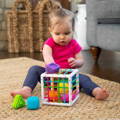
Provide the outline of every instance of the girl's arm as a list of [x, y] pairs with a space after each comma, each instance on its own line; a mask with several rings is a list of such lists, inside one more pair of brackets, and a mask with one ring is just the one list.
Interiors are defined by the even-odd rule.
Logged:
[[77, 53], [75, 56], [75, 58], [69, 58], [69, 60], [68, 61], [71, 67], [77, 67], [77, 68], [81, 67], [84, 63], [83, 54], [82, 56], [81, 52]]
[[55, 63], [55, 62], [52, 56], [52, 50], [50, 46], [49, 48], [49, 46], [45, 44], [43, 48], [43, 55], [44, 61], [46, 65], [51, 63]]
[[81, 53], [80, 51], [79, 54], [78, 52], [75, 56], [75, 59], [78, 60], [79, 67], [81, 67], [84, 63], [84, 59], [82, 54]]

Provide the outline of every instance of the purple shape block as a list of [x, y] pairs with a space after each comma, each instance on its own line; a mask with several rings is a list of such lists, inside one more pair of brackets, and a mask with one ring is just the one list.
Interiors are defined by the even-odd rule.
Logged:
[[60, 66], [59, 65], [54, 63], [49, 63], [51, 64], [46, 65], [46, 72], [49, 73], [55, 73], [59, 72]]

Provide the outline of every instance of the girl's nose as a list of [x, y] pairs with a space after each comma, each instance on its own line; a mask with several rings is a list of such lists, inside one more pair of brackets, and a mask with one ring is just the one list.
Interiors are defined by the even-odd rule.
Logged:
[[66, 36], [63, 35], [61, 35], [60, 38], [62, 39]]

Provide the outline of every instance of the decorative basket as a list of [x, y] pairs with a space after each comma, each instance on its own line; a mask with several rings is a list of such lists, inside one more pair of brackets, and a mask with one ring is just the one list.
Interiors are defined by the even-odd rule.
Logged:
[[12, 9], [12, 10], [7, 13], [8, 17], [7, 15], [8, 31], [8, 51], [11, 53], [28, 52], [33, 52], [33, 37], [32, 37], [33, 35], [32, 30], [33, 32], [32, 27], [32, 8], [30, 3], [29, 0], [16, 0], [14, 5]]
[[16, 0], [12, 9], [13, 10], [8, 11], [7, 14], [7, 19], [8, 37], [8, 51], [11, 53], [28, 52], [36, 52], [42, 51], [43, 44], [44, 42], [50, 35], [48, 31], [49, 22], [48, 15], [51, 10], [57, 6], [59, 6], [61, 5], [57, 2], [50, 0], [40, 0], [36, 6], [35, 9], [33, 9], [29, 0]]

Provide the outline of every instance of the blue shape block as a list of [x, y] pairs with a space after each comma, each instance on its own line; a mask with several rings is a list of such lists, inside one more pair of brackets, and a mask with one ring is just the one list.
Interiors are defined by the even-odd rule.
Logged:
[[39, 108], [40, 106], [40, 102], [39, 97], [35, 96], [30, 96], [32, 97], [28, 97], [27, 100], [27, 109], [31, 110], [35, 110]]

